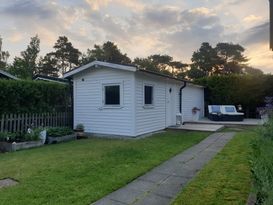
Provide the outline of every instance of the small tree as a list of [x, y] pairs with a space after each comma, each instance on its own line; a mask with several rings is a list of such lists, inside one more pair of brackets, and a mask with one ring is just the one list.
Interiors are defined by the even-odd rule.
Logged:
[[193, 67], [202, 71], [206, 76], [210, 76], [215, 73], [219, 73], [221, 68], [221, 66], [220, 66], [223, 62], [223, 60], [218, 56], [216, 51], [209, 43], [205, 42], [204, 41], [198, 51], [194, 52], [192, 57]]
[[96, 60], [103, 61], [120, 64], [130, 64], [131, 62], [131, 60], [128, 56], [127, 58], [127, 54], [122, 53], [118, 47], [113, 42], [107, 41], [109, 42], [106, 42], [102, 45], [94, 45], [94, 48], [92, 49], [87, 49], [87, 51], [85, 55], [84, 53], [81, 60], [81, 64], [86, 64], [92, 61]]
[[58, 75], [57, 60], [55, 57], [53, 53], [47, 53], [42, 59], [41, 57], [38, 66], [38, 72], [36, 73], [43, 75], [55, 77], [58, 77], [59, 73]]
[[81, 53], [78, 49], [74, 48], [71, 42], [69, 42], [68, 38], [65, 36], [60, 36], [54, 46], [55, 52], [50, 53], [55, 57], [56, 62], [56, 66], [62, 74], [72, 69], [72, 67], [78, 66], [79, 64], [79, 58], [81, 54]]
[[10, 68], [10, 72], [19, 77], [25, 79], [32, 79], [33, 77], [37, 72], [37, 65], [38, 55], [40, 51], [40, 40], [37, 35], [36, 36], [31, 38], [30, 43], [27, 47], [27, 49], [26, 50], [21, 52], [21, 57], [15, 57], [14, 61], [11, 67]]

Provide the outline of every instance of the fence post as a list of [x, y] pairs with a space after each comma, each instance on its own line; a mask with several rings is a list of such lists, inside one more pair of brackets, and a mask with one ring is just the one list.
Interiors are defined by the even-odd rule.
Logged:
[[4, 114], [2, 114], [1, 117], [1, 126], [0, 131], [3, 132], [4, 130]]

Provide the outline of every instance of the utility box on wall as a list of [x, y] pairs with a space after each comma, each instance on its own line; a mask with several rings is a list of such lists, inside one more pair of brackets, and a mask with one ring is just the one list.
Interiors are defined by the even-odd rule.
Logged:
[[177, 115], [176, 113], [176, 125], [182, 125], [182, 116], [179, 112]]

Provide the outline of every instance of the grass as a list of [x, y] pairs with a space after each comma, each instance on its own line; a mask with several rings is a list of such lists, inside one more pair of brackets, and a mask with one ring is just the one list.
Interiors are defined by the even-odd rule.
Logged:
[[251, 188], [251, 174], [249, 161], [252, 149], [250, 145], [251, 141], [257, 134], [252, 130], [245, 130], [237, 133], [235, 136], [213, 160], [209, 162], [193, 181], [188, 184], [188, 185], [174, 201], [172, 205], [180, 205], [184, 204], [189, 205], [199, 205], [203, 204], [210, 205], [245, 205]]
[[107, 194], [123, 186], [138, 176], [171, 157], [197, 143], [209, 135], [211, 133], [174, 131], [168, 131], [145, 139], [137, 140], [128, 140], [94, 139], [83, 140], [60, 144], [47, 146], [39, 148], [0, 155], [0, 179], [10, 177], [19, 181], [19, 185], [12, 187], [0, 189], [0, 205], [8, 205], [26, 204], [30, 205], [51, 204], [66, 205], [70, 204], [77, 205], [89, 204], [97, 200]]

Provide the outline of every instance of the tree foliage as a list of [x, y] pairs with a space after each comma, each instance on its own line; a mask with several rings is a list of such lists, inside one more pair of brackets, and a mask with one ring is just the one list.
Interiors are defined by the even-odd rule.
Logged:
[[155, 72], [161, 73], [172, 76], [177, 77], [184, 77], [183, 73], [184, 73], [186, 68], [188, 65], [183, 63], [179, 61], [174, 61], [172, 57], [168, 55], [164, 55], [156, 54], [155, 55], [151, 55], [146, 58], [135, 58], [133, 63], [143, 69], [144, 69]]
[[58, 77], [59, 74], [58, 73], [59, 71], [57, 67], [57, 60], [54, 55], [53, 53], [47, 53], [43, 58], [41, 57], [38, 64], [38, 72], [36, 73], [43, 75], [55, 77]]
[[48, 55], [52, 55], [55, 57], [56, 65], [57, 69], [63, 74], [68, 71], [72, 69], [74, 67], [79, 65], [79, 58], [81, 54], [81, 52], [73, 46], [71, 42], [69, 42], [68, 38], [65, 36], [60, 36], [54, 46], [55, 51]]
[[36, 35], [36, 36], [31, 38], [30, 43], [27, 47], [27, 49], [26, 50], [21, 52], [21, 57], [15, 57], [14, 61], [9, 70], [10, 70], [10, 72], [20, 78], [25, 79], [32, 79], [33, 77], [37, 72], [37, 63], [38, 57], [40, 50], [40, 40], [38, 36]]
[[84, 54], [83, 55], [81, 60], [81, 64], [86, 64], [95, 60], [108, 62], [120, 64], [129, 64], [131, 63], [131, 59], [128, 57], [126, 53], [124, 55], [120, 50], [113, 42], [108, 41], [101, 45], [94, 45], [94, 48], [92, 49], [87, 49], [87, 52]]
[[236, 105], [241, 104], [243, 107], [247, 117], [256, 117], [256, 108], [263, 105], [265, 96], [273, 96], [273, 77], [270, 75], [237, 75], [233, 74], [233, 75], [212, 76], [199, 79], [195, 81], [206, 87], [206, 93], [205, 98], [206, 104], [229, 104]]
[[239, 74], [243, 72], [243, 68], [247, 65], [243, 64], [245, 63], [249, 60], [243, 55], [243, 53], [245, 50], [242, 46], [238, 44], [226, 43], [218, 43], [215, 48], [216, 51], [218, 56], [222, 59], [221, 72], [221, 73], [226, 74], [237, 73]]
[[218, 75], [239, 74], [252, 74], [250, 75], [262, 74], [262, 71], [258, 69], [247, 66], [248, 59], [244, 55], [245, 50], [242, 46], [238, 44], [228, 43], [218, 43], [214, 49], [209, 43], [205, 42], [201, 46], [198, 51], [193, 52], [191, 69], [187, 72], [187, 76], [192, 79], [195, 79], [206, 76]]
[[205, 42], [206, 43], [202, 43], [202, 44], [198, 51], [195, 51], [192, 56], [192, 61], [193, 67], [200, 70], [205, 73], [206, 76], [209, 76], [213, 74], [214, 73], [219, 73], [220, 71], [220, 66], [223, 62], [221, 58], [217, 55], [217, 52], [209, 43]]
[[2, 39], [0, 35], [0, 69], [6, 70], [7, 65], [7, 61], [9, 57], [10, 56], [8, 51], [2, 51]]

